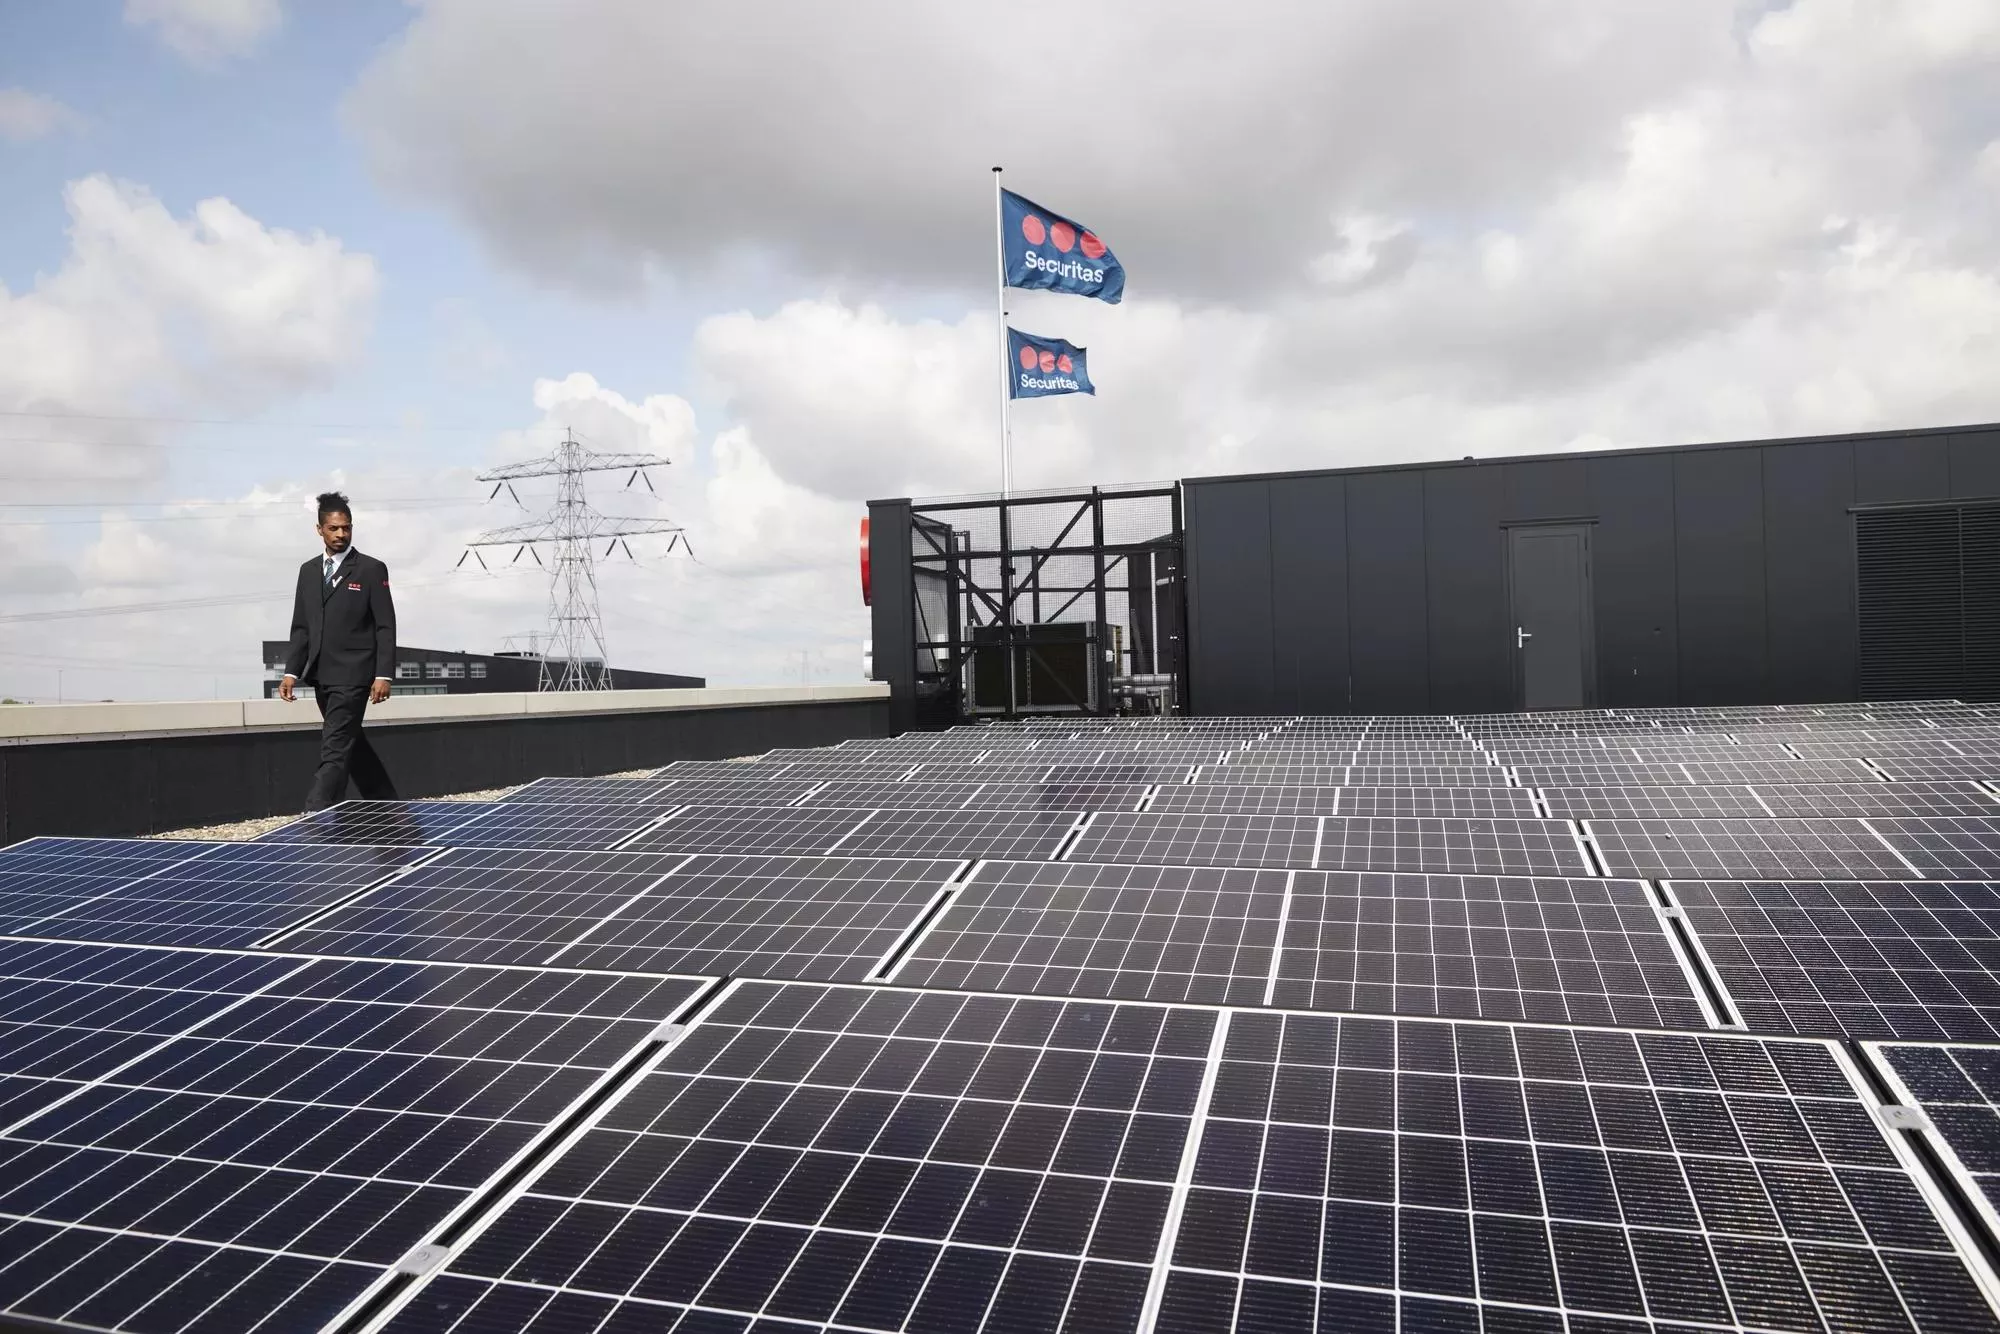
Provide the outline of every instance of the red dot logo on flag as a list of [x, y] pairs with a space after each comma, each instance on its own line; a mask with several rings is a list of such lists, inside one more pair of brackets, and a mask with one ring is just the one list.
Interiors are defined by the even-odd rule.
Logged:
[[1051, 241], [1060, 252], [1067, 253], [1076, 243], [1076, 231], [1070, 224], [1058, 221], [1050, 225], [1049, 236]]
[[1037, 368], [1038, 360], [1036, 349], [1025, 346], [1020, 349], [1019, 360], [1023, 370], [1032, 371]]
[[1038, 245], [1042, 243], [1046, 236], [1045, 228], [1042, 219], [1030, 214], [1023, 217], [1021, 223], [1021, 231], [1030, 245]]
[[1082, 251], [1087, 258], [1094, 260], [1101, 258], [1106, 252], [1107, 248], [1102, 241], [1092, 232], [1086, 231], [1081, 234], [1080, 243]]
[[1056, 367], [1056, 359], [1053, 353], [1046, 351], [1041, 351], [1039, 358], [1040, 370], [1045, 374], [1052, 373]]
[[1061, 354], [1056, 361], [1056, 368], [1061, 372], [1065, 374], [1069, 373], [1072, 369], [1072, 358], [1067, 354]]

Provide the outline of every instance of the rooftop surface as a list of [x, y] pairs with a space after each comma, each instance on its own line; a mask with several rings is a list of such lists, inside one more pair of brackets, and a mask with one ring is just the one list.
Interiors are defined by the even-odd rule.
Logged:
[[353, 802], [240, 842], [36, 839], [0, 854], [0, 1314], [51, 1327], [154, 1332], [849, 1331], [1363, 1331], [1608, 1334], [1640, 1330], [2000, 1330], [2000, 708], [1934, 703], [1466, 717], [1100, 720], [984, 726], [606, 779], [543, 779], [493, 801]]

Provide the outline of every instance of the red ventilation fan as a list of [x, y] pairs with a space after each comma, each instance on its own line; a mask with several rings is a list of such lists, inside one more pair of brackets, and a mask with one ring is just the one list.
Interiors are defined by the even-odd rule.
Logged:
[[859, 544], [859, 553], [861, 588], [864, 605], [872, 606], [872, 591], [870, 545], [870, 519], [864, 516], [860, 521]]

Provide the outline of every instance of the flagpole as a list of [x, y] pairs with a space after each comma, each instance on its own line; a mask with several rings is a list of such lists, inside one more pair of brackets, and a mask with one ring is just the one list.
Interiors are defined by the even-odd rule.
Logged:
[[1001, 475], [1003, 500], [1011, 495], [1010, 391], [1012, 370], [1010, 359], [1005, 303], [1006, 272], [1005, 263], [1004, 214], [1002, 204], [1001, 167], [995, 166], [993, 171], [996, 229], [996, 300], [998, 348], [1000, 371]]

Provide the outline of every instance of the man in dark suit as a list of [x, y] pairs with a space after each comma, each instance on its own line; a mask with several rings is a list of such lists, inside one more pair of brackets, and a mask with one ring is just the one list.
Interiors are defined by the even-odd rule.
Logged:
[[344, 800], [350, 775], [365, 799], [394, 799], [397, 792], [362, 729], [366, 705], [388, 699], [396, 660], [395, 617], [385, 564], [352, 548], [351, 504], [343, 494], [331, 492], [318, 495], [317, 530], [325, 550], [300, 567], [289, 648], [278, 697], [291, 702], [298, 681], [313, 686], [323, 723], [320, 759], [305, 805], [307, 811], [320, 810]]

